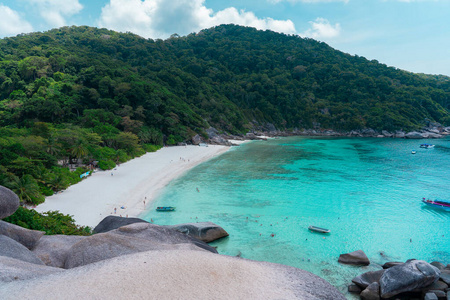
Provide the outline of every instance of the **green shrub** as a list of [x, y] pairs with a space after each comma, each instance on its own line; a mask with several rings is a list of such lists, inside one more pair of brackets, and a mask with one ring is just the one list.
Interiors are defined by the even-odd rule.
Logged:
[[155, 152], [162, 148], [161, 147], [160, 145], [144, 144], [143, 147], [146, 152]]
[[90, 227], [76, 225], [74, 219], [69, 215], [65, 215], [56, 211], [51, 211], [40, 214], [32, 209], [30, 210], [23, 207], [19, 207], [14, 214], [2, 220], [28, 229], [44, 231], [49, 235], [61, 234], [68, 235], [82, 235], [84, 236], [92, 234]]
[[108, 170], [113, 169], [116, 165], [114, 161], [110, 160], [100, 160], [98, 163], [99, 168], [103, 170]]

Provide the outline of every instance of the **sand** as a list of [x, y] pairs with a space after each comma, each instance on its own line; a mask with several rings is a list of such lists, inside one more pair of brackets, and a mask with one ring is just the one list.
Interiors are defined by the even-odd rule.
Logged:
[[110, 171], [97, 171], [79, 183], [70, 187], [64, 191], [46, 198], [45, 202], [35, 208], [39, 212], [53, 211], [57, 210], [62, 213], [72, 215], [78, 225], [95, 227], [103, 218], [109, 215], [115, 215], [125, 217], [137, 217], [149, 208], [151, 203], [168, 183], [184, 173], [191, 168], [228, 150], [227, 146], [209, 145], [208, 147], [190, 146], [165, 147], [155, 152], [146, 154], [123, 164]]

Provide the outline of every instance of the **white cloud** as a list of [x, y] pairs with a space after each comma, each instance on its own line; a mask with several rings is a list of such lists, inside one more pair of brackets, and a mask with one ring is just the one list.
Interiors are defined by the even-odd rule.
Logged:
[[22, 33], [27, 33], [33, 31], [33, 27], [29, 23], [22, 19], [18, 13], [7, 6], [0, 4], [0, 36], [10, 36]]
[[84, 8], [79, 2], [79, 0], [72, 0], [68, 1], [60, 0], [27, 0], [28, 2], [36, 7], [38, 12], [43, 19], [51, 26], [59, 27], [67, 25], [66, 20], [67, 17], [70, 17], [80, 12]]
[[311, 28], [304, 32], [302, 35], [319, 40], [325, 40], [334, 38], [339, 36], [341, 32], [341, 28], [339, 22], [334, 25], [330, 24], [329, 21], [323, 18], [318, 18], [314, 21], [310, 21], [309, 23], [311, 24]]
[[254, 27], [258, 29], [269, 29], [274, 31], [292, 34], [296, 32], [294, 24], [291, 20], [275, 20], [271, 18], [258, 18], [254, 13], [236, 9], [232, 7], [216, 12], [204, 6], [204, 0], [112, 0], [102, 9], [102, 13], [98, 22], [99, 26], [121, 31], [129, 31], [148, 38], [166, 38], [175, 33], [182, 35], [197, 31], [206, 28], [222, 24], [235, 24]]
[[[342, 2], [347, 3], [350, 1], [348, 0], [267, 0], [268, 2], [276, 4], [281, 2], [285, 1], [293, 3], [299, 3], [297, 2], [306, 3], [325, 3], [338, 2]], [[399, 0], [402, 1], [412, 1], [410, 0]], [[411, 0], [413, 1], [415, 0]]]

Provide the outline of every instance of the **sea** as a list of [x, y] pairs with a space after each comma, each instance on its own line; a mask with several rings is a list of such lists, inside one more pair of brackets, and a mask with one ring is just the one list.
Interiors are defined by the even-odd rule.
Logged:
[[[409, 259], [421, 259], [429, 262], [436, 261], [450, 264], [450, 212], [429, 207], [422, 203], [421, 199], [450, 199], [450, 138], [431, 140], [417, 140], [377, 138], [288, 137], [245, 143], [188, 171], [185, 175], [171, 182], [163, 191], [143, 217], [147, 220], [162, 225], [209, 221], [218, 224], [228, 232], [230, 236], [211, 243], [221, 254], [288, 265], [312, 272], [328, 281], [353, 300], [346, 290], [352, 278], [365, 272], [381, 269], [381, 265], [388, 261], [405, 261]], [[362, 267], [349, 266], [338, 263], [339, 255], [362, 249], [371, 261], [370, 266]], [[307, 230], [310, 225], [329, 229], [331, 233], [323, 234]], [[175, 212], [155, 212], [156, 206], [176, 206]], [[433, 149], [424, 149], [419, 147], [422, 142], [436, 145]]]

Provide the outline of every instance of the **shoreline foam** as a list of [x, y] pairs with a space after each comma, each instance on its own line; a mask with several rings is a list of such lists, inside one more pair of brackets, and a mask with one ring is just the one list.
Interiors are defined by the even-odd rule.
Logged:
[[47, 197], [44, 203], [34, 209], [39, 212], [53, 211], [57, 210], [62, 213], [72, 215], [78, 225], [95, 227], [102, 219], [109, 215], [115, 215], [125, 217], [137, 217], [149, 208], [151, 203], [168, 183], [195, 166], [227, 151], [231, 147], [214, 145], [204, 147], [188, 146], [165, 147], [156, 152], [148, 153], [118, 166], [113, 170], [96, 172], [79, 183], [71, 186], [63, 192]]

